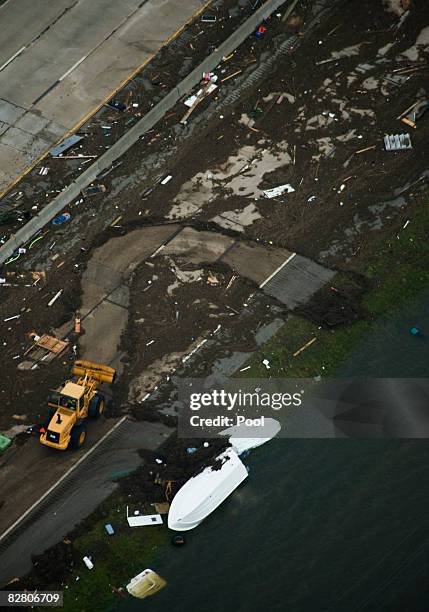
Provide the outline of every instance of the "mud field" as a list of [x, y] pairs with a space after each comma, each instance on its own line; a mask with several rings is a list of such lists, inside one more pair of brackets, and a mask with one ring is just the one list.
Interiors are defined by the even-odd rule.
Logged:
[[[29, 332], [67, 334], [78, 356], [85, 341], [85, 334], [79, 343], [71, 332], [75, 310], [82, 307], [82, 280], [94, 249], [137, 228], [167, 223], [191, 224], [225, 238], [231, 237], [269, 248], [279, 247], [303, 254], [334, 269], [361, 271], [379, 239], [401, 228], [421, 203], [420, 192], [427, 178], [426, 156], [429, 116], [424, 114], [414, 130], [396, 119], [408, 107], [425, 96], [429, 42], [427, 23], [429, 8], [417, 0], [405, 15], [398, 2], [355, 1], [337, 4], [318, 24], [311, 20], [324, 3], [299, 2], [297, 12], [284, 21], [280, 12], [267, 21], [263, 38], [250, 37], [218, 70], [218, 90], [198, 106], [185, 127], [178, 122], [188, 107], [181, 103], [121, 159], [120, 164], [101, 180], [107, 192], [76, 200], [68, 209], [72, 219], [60, 226], [49, 226], [27, 246], [27, 253], [3, 266], [1, 274], [10, 286], [0, 287], [2, 385], [1, 428], [30, 424], [41, 418], [47, 390], [67, 375], [75, 355], [72, 349], [48, 366], [24, 372], [16, 369], [30, 343]], [[223, 265], [219, 271], [201, 255], [181, 268], [182, 262], [162, 255], [150, 266], [142, 263], [128, 280], [130, 295], [130, 316], [122, 335], [121, 353], [128, 383], [143, 374], [139, 399], [165, 368], [166, 357], [192, 349], [193, 343], [227, 320], [229, 324], [257, 283], [241, 278], [234, 282], [227, 305], [223, 291], [235, 272], [233, 265]], [[235, 27], [250, 8], [232, 3], [218, 3], [216, 27], [196, 23], [156, 60], [119, 98], [129, 104], [124, 114], [107, 109], [89, 123], [81, 154], [100, 154], [100, 148], [157, 101], [170, 84], [168, 77], [186, 74], [219, 38], [221, 30]], [[83, 165], [82, 160], [50, 159], [40, 165], [50, 167], [47, 177], [38, 175], [38, 169], [1, 203], [5, 206], [14, 201], [21, 219], [63, 187]], [[385, 151], [383, 135], [411, 132], [412, 148], [400, 151]], [[98, 285], [116, 281], [115, 256], [99, 271]], [[264, 190], [288, 183], [291, 192], [272, 198], [264, 197]], [[51, 308], [46, 304], [61, 289], [62, 295]], [[207, 283], [209, 273], [216, 272], [218, 285]], [[163, 186], [158, 179], [168, 174], [173, 178]], [[31, 275], [35, 270], [45, 272], [38, 281]], [[5, 237], [18, 226], [4, 226]], [[324, 311], [323, 301], [310, 310]], [[123, 393], [120, 401], [135, 401]], [[149, 281], [155, 278], [152, 288], [146, 293]], [[278, 51], [288, 41], [287, 52]], [[391, 82], [400, 74], [401, 84]]]

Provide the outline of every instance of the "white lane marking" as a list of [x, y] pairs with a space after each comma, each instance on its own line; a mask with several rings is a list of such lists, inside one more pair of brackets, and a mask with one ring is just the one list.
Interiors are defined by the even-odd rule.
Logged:
[[0, 7], [0, 9], [5, 7], [11, 0], [5, 0], [7, 1], [3, 3]]
[[119, 427], [127, 418], [127, 416], [123, 416], [89, 451], [85, 454], [58, 480], [29, 508], [0, 536], [0, 542], [23, 521], [32, 511], [35, 508], [63, 481], [84, 461], [95, 451], [97, 447]]
[[19, 55], [26, 49], [26, 46], [24, 46], [19, 50], [12, 56], [1, 66], [0, 67], [0, 72], [5, 68]]
[[296, 253], [292, 253], [272, 274], [260, 285], [260, 288], [263, 288], [280, 270], [285, 266], [295, 257]]
[[62, 81], [65, 78], [76, 68], [87, 58], [89, 54], [87, 54], [84, 56], [79, 60], [69, 69], [58, 79], [58, 81]]

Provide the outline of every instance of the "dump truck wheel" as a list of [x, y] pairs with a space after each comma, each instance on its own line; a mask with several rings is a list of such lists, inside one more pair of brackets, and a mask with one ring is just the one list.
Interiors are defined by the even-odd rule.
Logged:
[[88, 411], [88, 415], [92, 418], [98, 418], [104, 412], [105, 406], [105, 399], [103, 395], [96, 393], [91, 399], [89, 403]]
[[71, 437], [69, 446], [74, 449], [77, 449], [82, 447], [85, 441], [86, 437], [86, 428], [84, 424], [80, 425], [76, 425], [73, 429], [71, 433]]

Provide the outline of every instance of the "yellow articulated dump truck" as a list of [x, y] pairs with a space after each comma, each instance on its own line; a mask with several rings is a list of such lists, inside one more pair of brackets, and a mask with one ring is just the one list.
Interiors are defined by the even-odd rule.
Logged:
[[72, 370], [73, 379], [65, 381], [59, 388], [51, 393], [48, 400], [49, 417], [45, 426], [41, 428], [40, 442], [44, 445], [60, 450], [65, 450], [70, 447], [79, 448], [84, 444], [86, 437], [86, 419], [91, 418], [96, 419], [103, 413], [106, 401], [104, 396], [97, 389], [100, 383], [107, 383], [112, 384], [115, 378], [116, 371], [111, 367], [87, 361], [76, 361]]

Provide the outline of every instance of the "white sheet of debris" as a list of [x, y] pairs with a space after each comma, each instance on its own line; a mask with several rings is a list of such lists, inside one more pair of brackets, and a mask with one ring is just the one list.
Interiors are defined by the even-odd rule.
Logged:
[[295, 189], [289, 184], [285, 184], [274, 188], [266, 190], [263, 191], [264, 196], [268, 198], [272, 198], [280, 196], [284, 194], [285, 193], [291, 193], [295, 191]]

